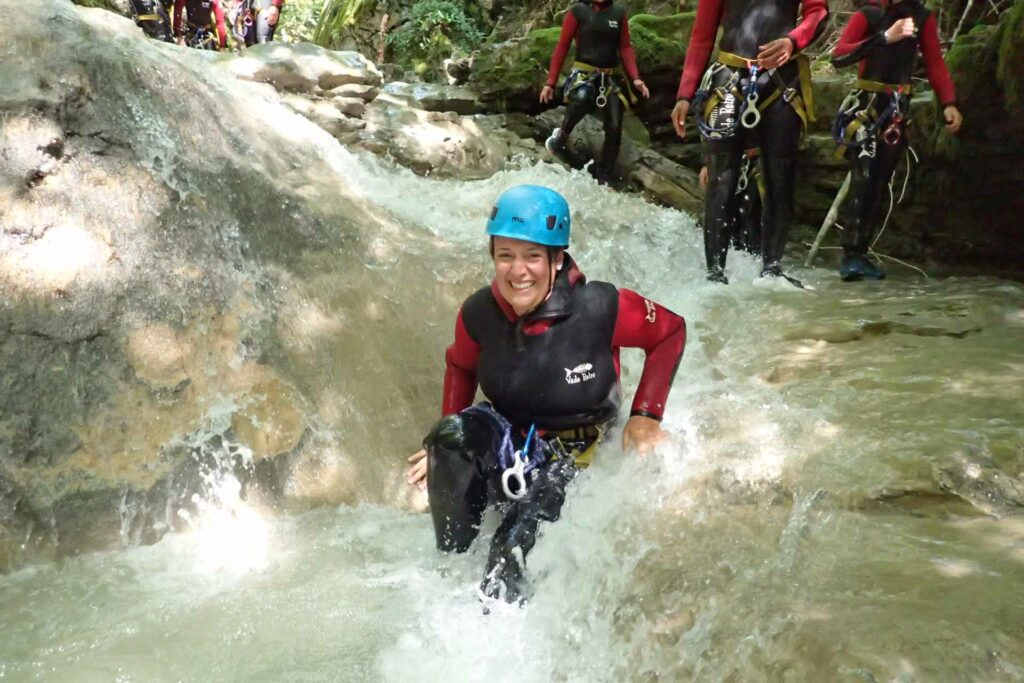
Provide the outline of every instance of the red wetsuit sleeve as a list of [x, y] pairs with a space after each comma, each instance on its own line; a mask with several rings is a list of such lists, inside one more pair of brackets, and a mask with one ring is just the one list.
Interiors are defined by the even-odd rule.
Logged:
[[683, 71], [677, 93], [677, 99], [691, 100], [701, 77], [707, 66], [719, 26], [724, 8], [724, 0], [698, 0], [696, 16], [689, 43], [687, 47]]
[[867, 17], [861, 12], [855, 12], [843, 31], [837, 44], [832, 53], [832, 61], [835, 66], [842, 68], [859, 62], [865, 58], [878, 47], [885, 45], [884, 31], [868, 37], [869, 25]]
[[285, 0], [272, 0], [272, 5], [280, 10], [283, 7]]
[[174, 8], [173, 29], [174, 36], [182, 36], [182, 23], [185, 4], [185, 0], [175, 0]]
[[628, 22], [628, 17], [624, 14], [622, 20], [622, 24], [620, 32], [619, 52], [626, 73], [630, 80], [639, 80], [640, 76], [633, 47], [632, 48]]
[[820, 24], [828, 15], [828, 9], [827, 0], [802, 0], [801, 11], [803, 18], [799, 25], [787, 35], [793, 42], [797, 50], [803, 50], [817, 34]]
[[456, 413], [472, 404], [477, 389], [476, 370], [481, 349], [466, 330], [460, 309], [456, 322], [454, 342], [447, 348], [445, 355], [446, 366], [442, 402], [442, 416]]
[[920, 39], [920, 49], [924, 58], [927, 76], [942, 105], [946, 106], [955, 104], [956, 100], [954, 86], [941, 52], [934, 14], [930, 14], [923, 27]]
[[686, 337], [685, 321], [682, 317], [628, 289], [619, 289], [619, 307], [612, 342], [613, 348], [626, 347], [643, 348], [646, 356], [641, 378], [632, 404], [631, 415], [641, 415], [660, 420], [663, 416], [671, 385], [683, 353]]
[[227, 35], [225, 21], [225, 16], [220, 2], [216, 1], [213, 4], [213, 11], [216, 22], [216, 26], [219, 39], [219, 44], [221, 48], [226, 48], [227, 44]]
[[575, 36], [578, 24], [571, 10], [570, 10], [564, 19], [559, 40], [553, 53], [551, 58], [546, 85], [553, 87], [556, 83], [559, 75], [570, 47]]

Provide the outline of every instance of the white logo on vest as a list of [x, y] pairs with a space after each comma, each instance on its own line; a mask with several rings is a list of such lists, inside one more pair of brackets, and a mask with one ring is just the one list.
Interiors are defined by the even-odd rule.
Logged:
[[593, 365], [589, 363], [583, 363], [572, 369], [565, 368], [567, 384], [576, 384], [590, 380], [596, 377], [596, 373], [592, 371]]

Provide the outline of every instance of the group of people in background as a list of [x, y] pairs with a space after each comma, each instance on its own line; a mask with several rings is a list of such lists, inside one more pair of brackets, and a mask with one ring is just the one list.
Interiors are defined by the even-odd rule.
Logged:
[[[707, 279], [728, 284], [725, 266], [730, 245], [761, 255], [763, 278], [781, 278], [799, 288], [803, 284], [782, 271], [782, 259], [793, 217], [798, 144], [814, 112], [809, 59], [801, 52], [824, 31], [828, 14], [827, 0], [699, 0], [671, 121], [678, 136], [685, 137], [685, 121], [691, 110], [704, 143], [704, 162], [700, 181], [705, 190], [703, 225]], [[871, 0], [850, 19], [831, 57], [836, 67], [858, 64], [858, 79], [836, 116], [832, 136], [852, 167], [850, 190], [842, 212], [843, 252], [840, 275], [844, 281], [885, 278], [885, 273], [867, 254], [884, 212], [887, 189], [900, 157], [908, 147], [909, 101], [918, 54], [923, 55], [927, 76], [940, 102], [948, 132], [957, 134], [962, 122], [950, 76], [942, 57], [934, 15], [918, 0]], [[567, 13], [539, 100], [544, 104], [554, 99], [554, 89], [572, 41], [576, 43], [575, 62], [563, 85], [564, 118], [545, 143], [551, 154], [561, 154], [574, 127], [589, 113], [601, 114], [605, 136], [602, 151], [593, 169], [596, 179], [607, 184], [612, 178], [620, 146], [624, 110], [650, 94], [637, 68], [625, 10], [610, 0], [589, 0], [574, 5]], [[711, 57], [719, 30], [718, 52]]]
[[131, 0], [133, 16], [136, 22], [150, 37], [202, 49], [222, 50], [228, 48], [230, 35], [237, 46], [249, 46], [272, 41], [279, 21], [284, 0], [201, 0]]

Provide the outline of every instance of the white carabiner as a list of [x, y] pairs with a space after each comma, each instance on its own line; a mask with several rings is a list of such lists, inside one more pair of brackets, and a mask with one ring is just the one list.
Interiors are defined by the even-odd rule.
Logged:
[[[503, 472], [501, 478], [503, 491], [508, 498], [512, 500], [517, 500], [525, 496], [527, 487], [525, 476], [525, 471], [526, 461], [522, 457], [522, 451], [518, 450], [514, 452], [514, 464]], [[513, 493], [509, 486], [509, 481], [513, 479], [515, 480], [517, 488]]]

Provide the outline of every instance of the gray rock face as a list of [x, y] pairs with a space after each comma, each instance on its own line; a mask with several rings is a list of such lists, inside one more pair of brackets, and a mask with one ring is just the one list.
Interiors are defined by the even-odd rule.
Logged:
[[378, 86], [382, 81], [382, 75], [375, 65], [357, 52], [330, 51], [310, 43], [267, 43], [250, 47], [239, 57], [230, 58], [227, 62], [228, 70], [239, 78], [272, 84], [277, 90], [310, 93], [330, 90], [346, 85]]
[[[338, 279], [311, 291], [343, 291], [346, 276], [386, 257], [380, 242], [398, 228], [378, 211], [375, 218], [348, 188], [358, 170], [348, 153], [322, 129], [280, 102], [275, 92], [226, 74], [221, 58], [145, 39], [131, 21], [102, 10], [83, 10], [61, 0], [0, 0], [0, 20], [8, 36], [0, 45], [0, 370], [0, 571], [28, 562], [128, 543], [151, 542], [182, 523], [175, 514], [208, 484], [202, 473], [237, 477], [250, 499], [271, 507], [353, 499], [357, 480], [351, 447], [310, 433], [311, 420], [332, 425], [365, 409], [386, 413], [375, 397], [383, 378], [373, 372], [337, 377], [323, 371], [333, 357], [355, 353], [370, 364], [380, 348], [362, 348], [365, 331], [336, 321], [364, 314], [365, 296], [316, 299], [302, 294], [308, 280]], [[364, 60], [315, 49], [269, 45], [262, 63], [255, 47], [243, 61], [256, 65], [249, 74], [279, 86], [333, 89], [346, 82], [379, 83], [377, 71]], [[330, 101], [289, 100], [289, 104], [341, 134], [356, 134], [366, 123], [345, 118]], [[361, 276], [366, 286], [386, 297], [399, 284], [374, 273]], [[375, 452], [374, 438], [351, 429], [360, 454]], [[412, 277], [423, 277], [416, 265], [402, 264]], [[414, 234], [393, 240], [415, 243]]]
[[480, 102], [479, 95], [469, 88], [460, 86], [425, 83], [406, 83], [399, 81], [387, 83], [381, 91], [396, 98], [404, 100], [414, 107], [428, 111], [441, 112], [452, 112], [462, 115], [481, 113], [485, 110]]

